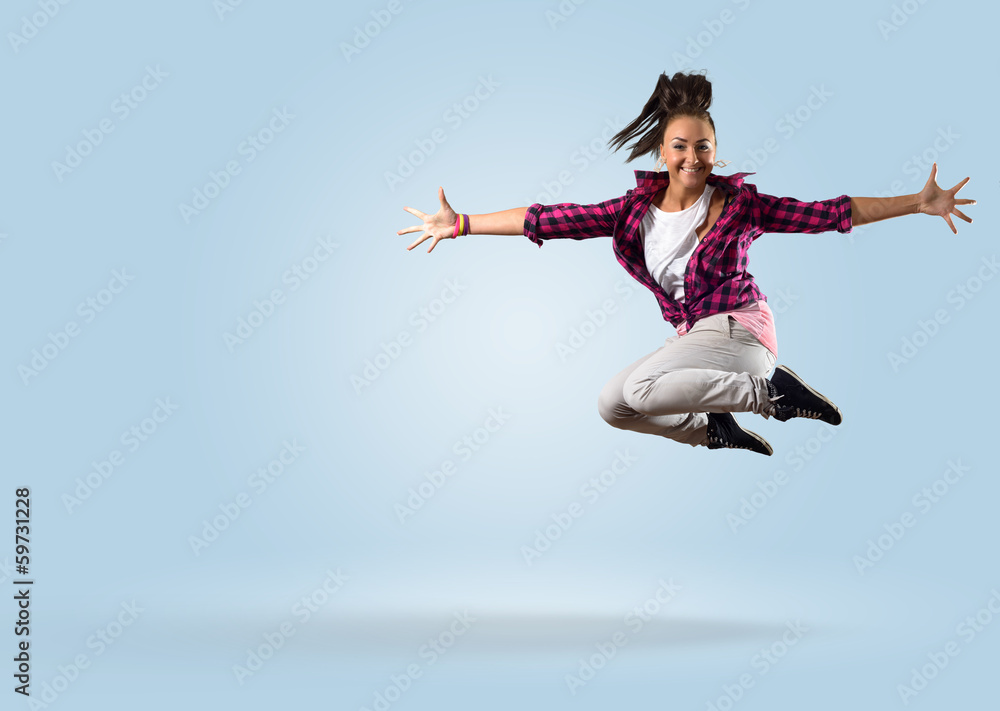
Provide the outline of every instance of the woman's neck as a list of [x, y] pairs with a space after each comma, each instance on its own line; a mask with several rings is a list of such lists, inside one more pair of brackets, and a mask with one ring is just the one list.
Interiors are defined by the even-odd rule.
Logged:
[[678, 183], [671, 181], [666, 188], [663, 196], [657, 205], [663, 212], [675, 212], [687, 209], [694, 205], [704, 194], [707, 182], [698, 187], [687, 189]]

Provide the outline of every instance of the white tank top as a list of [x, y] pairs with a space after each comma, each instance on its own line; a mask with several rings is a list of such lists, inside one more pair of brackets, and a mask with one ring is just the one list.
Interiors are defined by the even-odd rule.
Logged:
[[654, 280], [661, 285], [667, 294], [678, 301], [684, 301], [684, 276], [687, 265], [698, 244], [696, 228], [705, 221], [714, 187], [706, 183], [705, 190], [700, 198], [689, 208], [676, 212], [664, 212], [651, 203], [642, 221], [640, 233], [643, 241], [644, 255], [647, 268]]

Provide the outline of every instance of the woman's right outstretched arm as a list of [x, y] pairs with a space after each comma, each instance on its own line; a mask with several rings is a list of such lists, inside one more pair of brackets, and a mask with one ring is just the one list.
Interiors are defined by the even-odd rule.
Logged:
[[[408, 246], [406, 250], [411, 250], [429, 238], [433, 238], [433, 242], [427, 251], [431, 252], [440, 240], [454, 238], [458, 215], [447, 202], [444, 194], [443, 187], [439, 187], [438, 195], [441, 206], [437, 213], [430, 215], [409, 207], [402, 208], [422, 220], [423, 224], [399, 230], [396, 234], [404, 234], [423, 230], [423, 234], [414, 242]], [[469, 234], [524, 235], [524, 223], [527, 207], [519, 207], [503, 211], [478, 215], [470, 215], [468, 229]]]

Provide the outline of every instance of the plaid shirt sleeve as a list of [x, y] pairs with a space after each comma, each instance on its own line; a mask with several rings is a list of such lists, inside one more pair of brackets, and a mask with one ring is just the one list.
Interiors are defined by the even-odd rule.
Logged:
[[596, 237], [612, 236], [616, 222], [628, 196], [623, 196], [598, 203], [585, 205], [569, 203], [546, 205], [535, 203], [527, 208], [524, 221], [524, 235], [540, 247], [545, 239], [568, 238], [579, 240]]
[[835, 230], [841, 233], [850, 233], [852, 228], [851, 197], [845, 194], [828, 200], [808, 202], [788, 197], [777, 197], [757, 192], [754, 187], [753, 211], [754, 221], [763, 233], [817, 233]]

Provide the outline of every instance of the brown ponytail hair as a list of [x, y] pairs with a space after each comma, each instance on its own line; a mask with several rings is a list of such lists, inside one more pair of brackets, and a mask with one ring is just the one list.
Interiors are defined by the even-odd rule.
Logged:
[[658, 78], [656, 87], [638, 117], [610, 139], [609, 144], [615, 152], [631, 139], [642, 135], [634, 144], [626, 163], [646, 154], [658, 157], [658, 150], [663, 141], [667, 125], [673, 119], [685, 116], [707, 121], [715, 133], [714, 121], [708, 111], [712, 101], [711, 82], [701, 73], [689, 73], [677, 72], [669, 79], [664, 71]]

